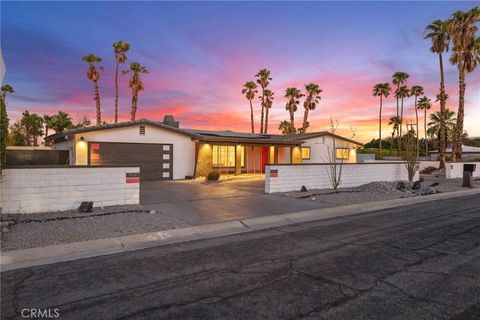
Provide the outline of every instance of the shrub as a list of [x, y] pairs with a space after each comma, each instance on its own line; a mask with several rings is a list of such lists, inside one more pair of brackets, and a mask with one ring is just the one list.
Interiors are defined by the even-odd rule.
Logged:
[[419, 173], [425, 174], [429, 174], [435, 171], [436, 169], [437, 171], [437, 168], [432, 166], [430, 166], [425, 168]]
[[218, 181], [220, 177], [220, 173], [217, 171], [210, 171], [207, 176], [207, 181]]

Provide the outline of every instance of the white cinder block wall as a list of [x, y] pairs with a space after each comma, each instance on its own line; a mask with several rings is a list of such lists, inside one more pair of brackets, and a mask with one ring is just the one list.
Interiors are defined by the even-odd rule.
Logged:
[[68, 167], [66, 168], [44, 168], [6, 169], [2, 170], [1, 191], [1, 201], [2, 213], [36, 213], [77, 209], [82, 201], [93, 201], [95, 207], [99, 207], [115, 205], [139, 204], [139, 183], [126, 183], [127, 173], [139, 173], [139, 167]]
[[474, 177], [480, 177], [480, 162], [460, 162], [458, 163], [447, 163], [446, 166], [446, 178], [462, 178], [463, 176], [464, 164], [476, 164], [476, 171], [472, 173]]
[[[308, 189], [328, 189], [332, 188], [327, 170], [331, 168], [328, 164], [300, 165], [268, 165], [266, 169], [265, 178], [265, 193], [271, 193], [278, 192], [299, 191], [303, 184]], [[361, 164], [344, 164], [342, 170], [341, 183], [339, 187], [353, 187], [376, 181], [387, 181], [408, 180], [408, 174], [404, 163], [363, 163]], [[271, 177], [272, 170], [277, 170], [276, 177], [274, 171]], [[414, 179], [418, 180], [418, 170]]]

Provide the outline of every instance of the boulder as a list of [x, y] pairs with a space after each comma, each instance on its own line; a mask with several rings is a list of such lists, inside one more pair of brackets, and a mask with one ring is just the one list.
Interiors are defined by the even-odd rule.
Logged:
[[303, 185], [302, 186], [300, 192], [307, 192], [307, 188]]
[[83, 203], [82, 201], [78, 209], [78, 212], [83, 213], [85, 213], [92, 212], [93, 206], [93, 201], [84, 201]]
[[403, 191], [406, 190], [406, 186], [405, 182], [401, 181], [400, 180], [397, 184], [397, 190]]
[[421, 181], [415, 181], [412, 187], [413, 190], [417, 190], [421, 189]]

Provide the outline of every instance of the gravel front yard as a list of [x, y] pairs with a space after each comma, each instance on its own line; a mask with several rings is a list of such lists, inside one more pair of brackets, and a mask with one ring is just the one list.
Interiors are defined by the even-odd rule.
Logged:
[[112, 208], [107, 211], [96, 209], [90, 213], [79, 213], [75, 211], [54, 213], [34, 214], [2, 215], [2, 221], [13, 220], [14, 224], [8, 226], [8, 232], [2, 232], [1, 240], [2, 244], [2, 251], [39, 247], [82, 241], [107, 238], [179, 228], [190, 226], [177, 219], [161, 213], [152, 213], [139, 206], [135, 208], [119, 209]]

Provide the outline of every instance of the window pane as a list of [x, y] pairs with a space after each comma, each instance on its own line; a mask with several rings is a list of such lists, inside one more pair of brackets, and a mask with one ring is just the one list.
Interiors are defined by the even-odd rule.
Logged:
[[[212, 160], [213, 166], [222, 167], [235, 167], [236, 154], [235, 151], [236, 146], [218, 146], [214, 145], [212, 153]], [[240, 147], [241, 157], [241, 166], [244, 166], [244, 153], [245, 151], [243, 146]]]
[[337, 148], [336, 151], [336, 158], [339, 159], [343, 160], [347, 160], [349, 159], [349, 155], [350, 151], [348, 148]]
[[310, 159], [310, 147], [302, 147], [301, 149], [302, 155], [302, 159], [306, 160]]

